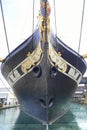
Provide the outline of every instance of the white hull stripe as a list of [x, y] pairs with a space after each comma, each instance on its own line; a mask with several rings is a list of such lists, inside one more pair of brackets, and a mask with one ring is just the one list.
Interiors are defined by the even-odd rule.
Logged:
[[[19, 65], [15, 68], [14, 69], [14, 70], [10, 72], [7, 78], [8, 81], [11, 86], [12, 86], [19, 80], [32, 70], [34, 68], [30, 69], [27, 73], [23, 73], [21, 72], [20, 74], [20, 70], [19, 70], [21, 66], [21, 64]], [[78, 71], [80, 70], [78, 70], [74, 67], [68, 63], [67, 62], [68, 67], [68, 71], [64, 72], [66, 73], [63, 72], [63, 74], [74, 80], [76, 82], [77, 82], [78, 85], [80, 81], [81, 81], [82, 77], [82, 74]], [[59, 72], [60, 71], [61, 72], [59, 68], [57, 68]], [[50, 63], [53, 65], [54, 65], [52, 62]], [[39, 63], [38, 62], [38, 64], [39, 64]], [[14, 72], [14, 73], [13, 74], [13, 72]]]
[[[61, 72], [63, 74], [67, 76], [73, 80], [78, 84], [79, 84], [82, 78], [82, 76], [81, 72], [65, 60], [62, 58], [60, 54], [56, 52], [50, 43], [49, 44], [49, 48], [48, 52], [50, 63], [57, 68], [57, 70]], [[22, 63], [28, 59], [28, 57], [24, 60], [10, 72], [7, 78], [8, 83], [12, 86], [19, 80], [26, 75], [31, 71], [32, 71], [32, 70], [36, 65], [40, 64], [40, 63], [42, 59], [43, 55], [41, 52], [39, 55], [39, 61], [34, 65], [29, 68], [26, 73], [23, 72], [21, 68], [21, 66], [24, 64]]]
[[49, 53], [48, 51], [49, 55], [49, 59], [51, 64], [56, 67], [58, 71], [59, 71], [65, 75], [66, 75], [72, 79], [76, 82], [78, 83], [76, 84], [79, 84], [82, 78], [82, 73], [72, 65], [69, 63], [63, 58], [62, 59], [62, 55], [61, 52], [59, 52], [57, 53], [54, 48], [53, 48], [51, 43], [49, 43]]

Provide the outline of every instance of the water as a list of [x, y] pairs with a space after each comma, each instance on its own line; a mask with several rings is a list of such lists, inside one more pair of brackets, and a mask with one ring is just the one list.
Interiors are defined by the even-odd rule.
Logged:
[[70, 111], [64, 116], [53, 124], [48, 127], [47, 127], [43, 125], [39, 122], [29, 117], [21, 111], [19, 107], [13, 108], [2, 110], [0, 110], [0, 130], [46, 130], [46, 128], [50, 130], [87, 130], [87, 106], [78, 104], [72, 104], [71, 107]]

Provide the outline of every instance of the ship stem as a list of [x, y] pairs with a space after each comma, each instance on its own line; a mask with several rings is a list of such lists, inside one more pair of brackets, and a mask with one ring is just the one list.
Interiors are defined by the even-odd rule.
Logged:
[[[49, 44], [50, 30], [50, 16], [49, 18], [50, 12], [50, 5], [48, 1], [49, 0], [40, 0], [40, 34], [41, 38], [40, 39], [42, 47], [43, 53], [44, 53], [45, 61], [45, 66], [44, 64], [46, 71], [46, 81], [48, 77], [47, 78], [48, 73], [47, 69], [48, 71], [48, 54]], [[45, 99], [46, 101], [46, 109], [47, 117], [46, 122], [47, 122], [46, 126], [46, 130], [48, 130], [49, 119], [48, 114], [49, 116], [48, 111], [49, 107], [48, 100], [48, 85], [47, 80], [45, 84], [46, 84], [45, 96], [46, 95]]]
[[50, 5], [48, 1], [49, 0], [40, 0], [40, 15], [39, 13], [40, 19], [40, 37], [41, 35], [40, 41], [44, 44], [44, 48], [45, 46], [47, 50], [48, 48], [48, 46], [50, 34], [50, 19], [49, 14], [50, 16], [50, 12], [51, 8], [50, 10]]
[[46, 130], [49, 130], [49, 124], [46, 124]]

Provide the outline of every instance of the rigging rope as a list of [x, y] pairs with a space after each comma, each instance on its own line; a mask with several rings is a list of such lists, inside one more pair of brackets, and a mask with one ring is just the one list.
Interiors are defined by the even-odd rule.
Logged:
[[78, 54], [80, 51], [81, 41], [82, 35], [83, 23], [84, 17], [85, 5], [85, 0], [83, 1], [82, 14], [81, 24], [80, 31], [79, 41], [78, 50]]
[[56, 17], [56, 7], [55, 0], [53, 0], [54, 2], [54, 14], [55, 22], [54, 20], [55, 24], [55, 31], [57, 37], [57, 30]]
[[6, 87], [6, 86], [0, 77], [0, 80], [6, 89], [14, 96], [15, 96], [14, 93], [13, 94], [10, 90], [10, 88]]
[[2, 1], [0, 0], [0, 4], [1, 8], [2, 17], [4, 28], [6, 40], [7, 48], [8, 50], [8, 54], [10, 54], [10, 52], [8, 40], [6, 27], [4, 15], [3, 8]]
[[[8, 53], [8, 54], [10, 58], [10, 52], [8, 40], [6, 27], [4, 15], [3, 8], [2, 1], [0, 0], [0, 3], [2, 16], [3, 23], [5, 34], [6, 41]], [[12, 68], [12, 72], [14, 77], [15, 77], [13, 69], [13, 66]]]
[[33, 36], [34, 30], [34, 21], [35, 23], [34, 18], [34, 12], [35, 4], [35, 0], [33, 0], [33, 17], [32, 22], [33, 20], [32, 29], [32, 51], [34, 47], [34, 40]]
[[[78, 51], [78, 55], [80, 53], [81, 41], [82, 35], [83, 23], [84, 17], [85, 5], [85, 0], [83, 1], [82, 14], [81, 22], [80, 33], [79, 40]], [[77, 56], [76, 66], [78, 67], [80, 65], [78, 63], [79, 59]]]
[[[57, 30], [56, 17], [56, 8], [55, 4], [56, 6], [55, 1], [56, 0], [52, 0], [54, 1], [54, 16], [55, 22], [54, 20], [55, 24], [55, 34], [57, 38]], [[57, 40], [56, 42], [56, 47], [57, 45]]]

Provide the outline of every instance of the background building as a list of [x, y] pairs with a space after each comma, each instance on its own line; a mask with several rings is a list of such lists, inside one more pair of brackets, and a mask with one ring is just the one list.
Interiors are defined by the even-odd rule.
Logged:
[[81, 82], [77, 88], [77, 89], [74, 95], [73, 100], [74, 102], [78, 102], [83, 104], [87, 104], [87, 77], [84, 77]]
[[17, 103], [18, 103], [17, 99], [12, 90], [10, 86], [9, 88], [9, 85], [6, 83], [0, 78], [0, 82], [1, 80], [0, 85], [0, 103], [2, 103], [4, 105], [13, 105]]

